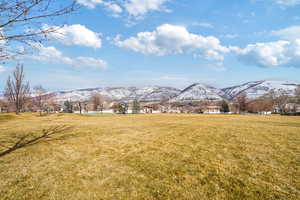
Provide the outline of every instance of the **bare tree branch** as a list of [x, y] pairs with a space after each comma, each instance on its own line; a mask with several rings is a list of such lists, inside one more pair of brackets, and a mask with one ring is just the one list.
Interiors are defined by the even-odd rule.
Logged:
[[13, 58], [18, 55], [24, 53], [24, 52], [17, 51], [15, 47], [20, 43], [26, 47], [31, 49], [30, 42], [41, 42], [47, 39], [47, 34], [53, 32], [62, 27], [62, 24], [54, 26], [57, 28], [50, 27], [46, 28], [44, 26], [47, 22], [47, 21], [55, 18], [59, 16], [66, 15], [75, 11], [78, 7], [75, 0], [6, 0], [0, 0], [0, 60], [3, 60]]

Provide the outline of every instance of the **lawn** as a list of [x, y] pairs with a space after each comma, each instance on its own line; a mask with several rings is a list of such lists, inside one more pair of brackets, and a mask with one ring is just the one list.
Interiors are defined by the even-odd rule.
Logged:
[[179, 115], [175, 114], [92, 116], [82, 116], [74, 114], [54, 114], [40, 117], [36, 114], [24, 114], [17, 116], [10, 114], [0, 114], [0, 199], [73, 199], [184, 199], [217, 200], [230, 199], [234, 200], [243, 199], [299, 199], [300, 193], [300, 117], [241, 115]]

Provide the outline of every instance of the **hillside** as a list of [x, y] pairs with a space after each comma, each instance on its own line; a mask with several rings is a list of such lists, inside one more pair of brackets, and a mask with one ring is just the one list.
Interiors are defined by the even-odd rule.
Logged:
[[150, 86], [148, 87], [139, 88], [133, 87], [127, 87], [105, 88], [83, 89], [78, 90], [64, 91], [55, 92], [58, 101], [64, 101], [68, 100], [77, 101], [79, 100], [84, 101], [89, 99], [93, 94], [97, 93], [108, 99], [116, 101], [131, 101], [136, 99], [140, 101], [159, 101], [172, 98], [179, 94], [180, 90], [175, 88], [170, 87]]
[[218, 89], [208, 85], [197, 83], [194, 84], [188, 87], [179, 93], [179, 95], [173, 99], [171, 100], [176, 101], [186, 101], [205, 100], [221, 100], [224, 98], [219, 95], [225, 94], [220, 90]]
[[[150, 86], [141, 88], [133, 87], [122, 87], [100, 88], [102, 87], [94, 88], [78, 89], [66, 91], [51, 92], [56, 99], [61, 102], [68, 100], [75, 101], [88, 101], [93, 94], [97, 93], [110, 100], [117, 101], [128, 101], [137, 100], [147, 102], [167, 100], [178, 101], [190, 101], [213, 100], [218, 101], [224, 99], [232, 100], [240, 94], [245, 93], [249, 99], [255, 99], [264, 95], [272, 91], [276, 93], [280, 92], [284, 92], [291, 96], [293, 95], [298, 83], [287, 81], [254, 81], [243, 84], [221, 89], [205, 84], [199, 83], [193, 84], [182, 90], [172, 87]], [[0, 93], [0, 98], [3, 97], [3, 93]]]
[[249, 82], [244, 84], [231, 87], [222, 89], [223, 92], [225, 93], [232, 99], [242, 93], [246, 94], [248, 98], [253, 99], [255, 99], [271, 92], [272, 91], [276, 92], [274, 93], [285, 92], [290, 96], [294, 95], [294, 92], [298, 84], [296, 83], [291, 82], [287, 81], [252, 81], [254, 82]]

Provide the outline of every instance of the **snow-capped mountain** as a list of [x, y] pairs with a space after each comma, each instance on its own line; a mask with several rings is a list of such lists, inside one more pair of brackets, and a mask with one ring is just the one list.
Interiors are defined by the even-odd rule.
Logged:
[[213, 87], [205, 84], [196, 83], [192, 85], [183, 90], [178, 96], [173, 99], [175, 101], [188, 101], [207, 100], [213, 100], [218, 101], [223, 99], [223, 96], [225, 96], [225, 93], [219, 89]]
[[[158, 101], [171, 99], [179, 94], [181, 90], [175, 88], [169, 87], [147, 87], [137, 91], [137, 94], [142, 94], [138, 99], [142, 101]], [[145, 91], [146, 89], [146, 93]]]
[[92, 95], [96, 93], [108, 99], [116, 101], [131, 101], [136, 99], [142, 101], [158, 101], [172, 98], [176, 96], [180, 93], [180, 90], [175, 88], [169, 87], [150, 86], [142, 88], [130, 87], [102, 88], [82, 89], [67, 91], [63, 91], [55, 92], [57, 101], [62, 101], [70, 100], [75, 101], [82, 101], [89, 100]]
[[289, 95], [294, 95], [295, 90], [298, 85], [299, 84], [287, 81], [253, 81], [255, 82], [250, 82], [240, 85], [222, 89], [222, 91], [226, 93], [230, 99], [233, 99], [239, 95], [243, 93], [246, 94], [249, 99], [255, 99], [267, 94], [273, 91], [276, 93], [283, 91], [287, 93]]
[[57, 101], [61, 101], [61, 102], [69, 100], [76, 101], [84, 101], [89, 99], [92, 95], [92, 94], [97, 93], [103, 90], [102, 88], [91, 88], [87, 89], [80, 89], [76, 90], [64, 91], [53, 92], [54, 95]]
[[[284, 81], [253, 81], [241, 85], [220, 89], [205, 84], [197, 83], [193, 84], [183, 90], [181, 90], [171, 87], [150, 86], [141, 88], [131, 87], [96, 88], [79, 89], [66, 91], [47, 92], [56, 98], [57, 100], [61, 102], [69, 100], [74, 101], [86, 101], [90, 99], [92, 95], [96, 93], [110, 100], [117, 101], [129, 101], [136, 100], [149, 102], [165, 100], [180, 101], [214, 100], [217, 101], [225, 99], [233, 99], [244, 92], [249, 99], [255, 99], [271, 92], [271, 91], [278, 92], [283, 91], [292, 96], [294, 93], [296, 88], [299, 84], [294, 82]], [[0, 99], [4, 97], [2, 92], [0, 92]]]

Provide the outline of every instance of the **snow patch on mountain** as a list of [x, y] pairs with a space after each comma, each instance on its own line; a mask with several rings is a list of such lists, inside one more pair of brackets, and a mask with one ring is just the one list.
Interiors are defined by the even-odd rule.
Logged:
[[77, 90], [65, 91], [56, 92], [56, 97], [58, 101], [64, 101], [68, 100], [73, 101], [86, 101], [90, 99], [93, 94], [99, 94], [105, 98], [110, 100], [117, 101], [130, 101], [134, 100], [145, 101], [159, 101], [172, 98], [179, 94], [180, 90], [170, 87], [149, 86], [142, 88], [131, 87], [125, 88], [127, 87], [104, 88], [81, 89]]
[[208, 85], [199, 83], [196, 83], [192, 85], [183, 90], [178, 96], [173, 99], [175, 101], [192, 101], [205, 100], [209, 100], [218, 101], [223, 99], [222, 95], [225, 95], [225, 93], [219, 89], [213, 87]]
[[276, 93], [278, 93], [282, 91], [286, 92], [290, 96], [294, 95], [295, 90], [299, 84], [297, 83], [292, 82], [288, 81], [252, 81], [254, 82], [250, 82], [240, 85], [222, 89], [222, 91], [226, 93], [230, 99], [234, 99], [235, 98], [239, 95], [243, 93], [246, 94], [249, 99], [255, 99], [267, 94], [273, 91]]
[[[191, 85], [182, 91], [178, 89], [171, 87], [150, 86], [141, 88], [129, 87], [93, 88], [79, 89], [66, 91], [48, 92], [60, 102], [67, 101], [87, 101], [95, 94], [99, 94], [105, 98], [114, 101], [128, 101], [137, 100], [147, 102], [167, 100], [178, 101], [195, 101], [208, 100], [219, 101], [225, 99], [233, 99], [244, 92], [249, 99], [256, 99], [273, 91], [276, 93], [283, 91], [290, 95], [294, 95], [295, 90], [299, 84], [294, 82], [286, 81], [254, 81], [243, 84], [222, 89], [219, 89], [205, 84], [197, 83]], [[0, 92], [0, 99], [4, 98], [3, 92]]]

